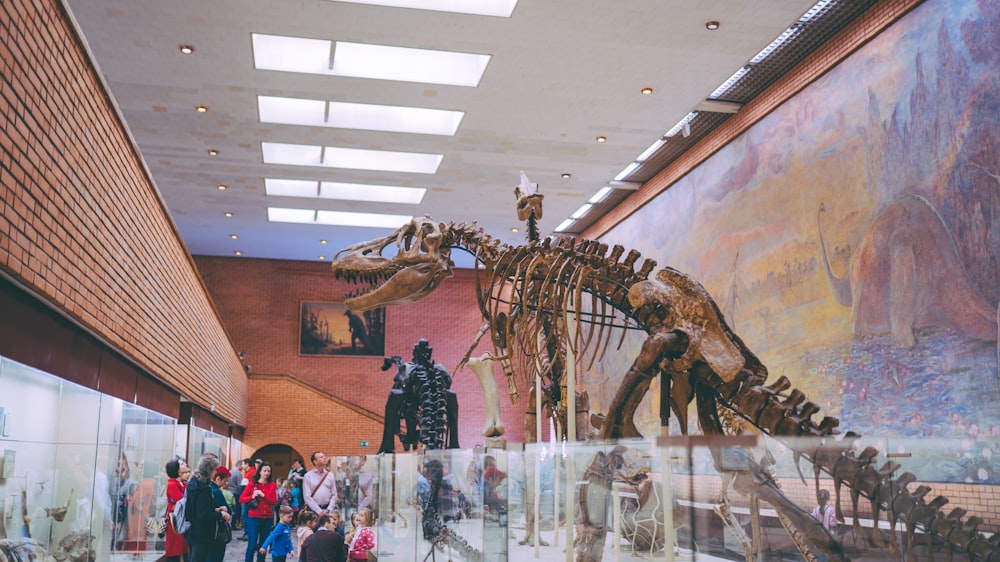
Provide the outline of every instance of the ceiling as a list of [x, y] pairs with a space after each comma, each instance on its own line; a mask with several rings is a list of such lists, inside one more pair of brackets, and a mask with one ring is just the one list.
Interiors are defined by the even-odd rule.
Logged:
[[[81, 31], [191, 254], [305, 260], [329, 259], [338, 248], [389, 233], [390, 228], [346, 227], [268, 222], [267, 207], [426, 215], [445, 221], [475, 221], [488, 232], [510, 244], [524, 241], [524, 226], [516, 219], [513, 190], [522, 169], [545, 197], [541, 233], [550, 233], [576, 210], [813, 6], [816, 0], [624, 0], [519, 0], [510, 17], [482, 16], [324, 0], [65, 0]], [[255, 33], [491, 55], [478, 86], [470, 87], [285, 72], [255, 69], [251, 37]], [[464, 111], [464, 116], [454, 136], [260, 123], [257, 95]], [[263, 163], [262, 142], [287, 143], [437, 154], [444, 155], [435, 174], [402, 173]], [[427, 188], [420, 204], [378, 203], [265, 195], [264, 178], [328, 181]], [[618, 202], [637, 186], [625, 183], [609, 201]], [[595, 217], [586, 217], [567, 231], [578, 231]], [[179, 45], [193, 45], [194, 53], [182, 55]], [[712, 19], [721, 23], [716, 31], [705, 29]]]

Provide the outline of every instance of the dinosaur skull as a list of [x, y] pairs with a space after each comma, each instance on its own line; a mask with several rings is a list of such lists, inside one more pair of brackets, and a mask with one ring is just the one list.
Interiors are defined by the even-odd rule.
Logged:
[[[359, 244], [343, 249], [334, 257], [332, 268], [336, 278], [377, 285], [373, 291], [345, 300], [345, 305], [351, 310], [359, 312], [390, 305], [406, 304], [421, 299], [435, 290], [444, 279], [452, 276], [450, 254], [450, 248], [442, 248], [443, 227], [429, 217], [413, 220], [388, 236]], [[382, 256], [383, 251], [394, 244], [397, 254], [390, 258]]]
[[526, 221], [533, 213], [536, 219], [541, 219], [543, 215], [542, 204], [545, 196], [539, 193], [522, 194], [518, 188], [515, 188], [517, 215], [519, 220]]
[[690, 344], [683, 357], [677, 360], [684, 364], [690, 364], [703, 360], [725, 382], [731, 382], [739, 373], [745, 363], [745, 359], [725, 328], [717, 306], [701, 285], [679, 272], [666, 268], [657, 272], [656, 278], [636, 283], [629, 291], [628, 298], [634, 308], [649, 304], [659, 304], [668, 313], [661, 324], [649, 327], [651, 332], [680, 330], [689, 336]]

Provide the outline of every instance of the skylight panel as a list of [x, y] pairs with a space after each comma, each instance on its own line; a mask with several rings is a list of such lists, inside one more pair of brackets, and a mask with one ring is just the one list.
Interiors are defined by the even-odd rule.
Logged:
[[634, 170], [638, 168], [640, 164], [639, 162], [632, 162], [622, 170], [619, 174], [615, 176], [614, 180], [618, 181], [622, 180], [631, 174]]
[[730, 88], [750, 70], [749, 66], [744, 66], [738, 70], [729, 78], [708, 96], [709, 99], [714, 99], [719, 97], [726, 93]]
[[565, 219], [555, 228], [555, 232], [562, 232], [566, 230], [572, 226], [576, 221], [572, 219]]
[[264, 164], [309, 166], [316, 166], [351, 169], [432, 174], [436, 172], [443, 158], [442, 154], [415, 153], [307, 145], [261, 142]]
[[690, 112], [670, 129], [665, 135], [667, 137], [671, 137], [675, 136], [679, 132], [681, 132], [685, 125], [690, 123], [698, 114], [697, 112]]
[[272, 123], [313, 126], [323, 126], [327, 125], [325, 115], [327, 102], [322, 100], [313, 100], [282, 97], [258, 96], [259, 119], [263, 123]]
[[335, 0], [343, 2], [372, 5], [418, 9], [500, 17], [510, 17], [517, 3], [517, 0]]
[[651, 156], [664, 145], [666, 141], [662, 139], [658, 139], [652, 144], [642, 153], [635, 159], [639, 162], [643, 162]]
[[303, 223], [310, 224], [315, 223], [316, 210], [306, 209], [297, 209], [287, 208], [267, 207], [269, 222]]
[[278, 164], [308, 166], [322, 166], [322, 159], [323, 147], [312, 145], [304, 145], [266, 142], [261, 143], [262, 148], [263, 162], [266, 164]]
[[444, 155], [434, 154], [398, 152], [348, 148], [326, 147], [323, 165], [329, 167], [367, 170], [432, 174], [436, 173]]
[[255, 69], [305, 73], [474, 87], [478, 85], [490, 59], [489, 55], [345, 42], [259, 34], [252, 34]]
[[345, 200], [408, 204], [420, 204], [427, 190], [423, 188], [418, 188], [394, 186], [359, 184], [332, 182], [322, 182], [320, 189], [320, 197], [325, 198]]
[[316, 224], [326, 225], [364, 227], [385, 228], [397, 228], [411, 221], [413, 216], [403, 215], [330, 211], [318, 210]]
[[588, 198], [588, 203], [595, 204], [599, 203], [605, 199], [613, 190], [613, 188], [609, 186], [605, 186], [598, 190], [589, 200]]
[[570, 216], [571, 219], [579, 219], [586, 215], [590, 210], [592, 208], [592, 204], [586, 203], [582, 205], [575, 211]]
[[286, 124], [422, 134], [455, 135], [465, 112], [402, 106], [392, 106], [266, 96], [258, 96], [259, 113], [261, 122]]
[[330, 101], [329, 106], [329, 125], [334, 127], [394, 132], [445, 135], [454, 136], [464, 116], [464, 112], [411, 107], [362, 104]]
[[265, 178], [265, 189], [266, 195], [271, 196], [310, 197], [318, 197], [320, 192], [320, 182], [309, 180], [293, 180]]
[[750, 64], [756, 64], [760, 62], [786, 42], [799, 31], [799, 27], [792, 27], [787, 29], [766, 47], [750, 60]]
[[332, 72], [337, 75], [341, 76], [474, 87], [478, 85], [484, 71], [490, 59], [490, 55], [484, 55], [346, 42], [337, 42]]

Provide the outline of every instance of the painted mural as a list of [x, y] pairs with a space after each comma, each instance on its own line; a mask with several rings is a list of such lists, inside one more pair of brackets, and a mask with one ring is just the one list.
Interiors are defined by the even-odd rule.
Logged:
[[[925, 479], [1000, 483], [1000, 379], [998, 375], [998, 304], [1000, 300], [1000, 49], [1000, 3], [987, 0], [928, 1], [756, 125], [601, 239], [622, 244], [698, 278], [722, 306], [730, 324], [767, 365], [773, 378], [783, 373], [845, 427], [875, 438], [890, 450], [917, 448], [930, 437], [947, 441], [932, 454], [914, 450], [917, 475]], [[597, 412], [609, 402], [614, 385], [637, 352], [638, 337], [630, 347], [585, 375], [594, 395]], [[656, 434], [655, 400], [648, 400], [640, 427], [646, 435]]]

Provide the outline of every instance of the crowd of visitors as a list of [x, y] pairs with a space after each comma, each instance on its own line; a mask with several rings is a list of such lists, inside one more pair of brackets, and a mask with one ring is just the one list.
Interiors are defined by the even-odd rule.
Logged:
[[[238, 539], [247, 542], [243, 562], [265, 562], [268, 551], [273, 562], [285, 562], [288, 557], [297, 558], [302, 562], [339, 562], [366, 560], [375, 546], [374, 517], [372, 509], [374, 478], [363, 469], [363, 458], [354, 491], [358, 499], [350, 533], [345, 535], [341, 506], [350, 506], [345, 496], [350, 483], [346, 475], [328, 469], [329, 460], [322, 451], [311, 454], [312, 469], [307, 472], [301, 459], [296, 459], [286, 476], [275, 477], [271, 464], [260, 459], [237, 460], [232, 470], [220, 465], [219, 457], [210, 453], [201, 456], [194, 474], [184, 460], [178, 457], [166, 462], [166, 497], [165, 562], [222, 562], [233, 531], [241, 529], [245, 532]], [[116, 471], [116, 476], [126, 475], [129, 468], [125, 460]], [[118, 495], [128, 480], [119, 477], [120, 482], [111, 492]], [[298, 542], [292, 541], [293, 528]]]

